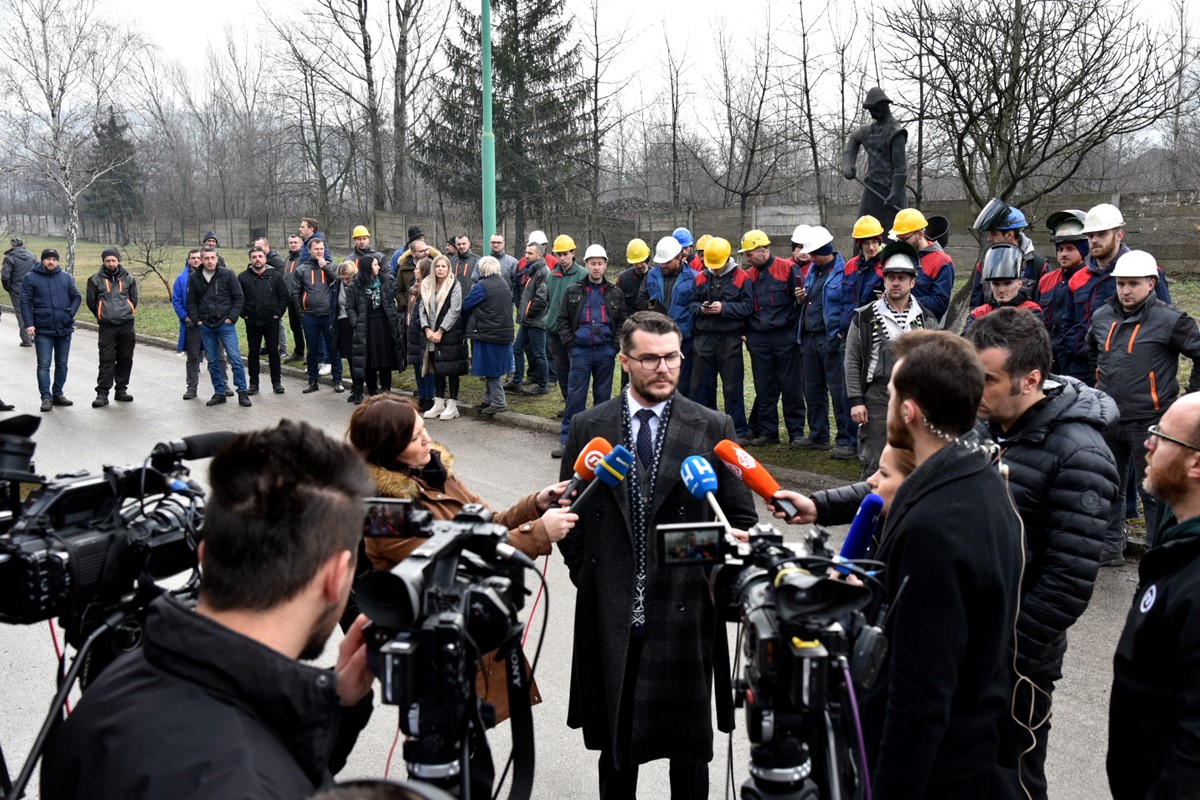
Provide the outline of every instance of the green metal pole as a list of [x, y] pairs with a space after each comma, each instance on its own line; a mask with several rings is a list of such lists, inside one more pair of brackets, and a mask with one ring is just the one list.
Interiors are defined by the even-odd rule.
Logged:
[[491, 38], [492, 34], [490, 0], [481, 0], [482, 76], [482, 124], [481, 145], [482, 167], [482, 226], [483, 242], [489, 241], [496, 228], [495, 142], [492, 127], [492, 61]]

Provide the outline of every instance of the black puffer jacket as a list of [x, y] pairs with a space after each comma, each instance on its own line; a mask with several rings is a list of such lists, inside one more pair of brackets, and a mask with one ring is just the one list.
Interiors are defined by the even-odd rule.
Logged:
[[1068, 377], [1054, 376], [1045, 384], [1046, 400], [1029, 410], [1006, 434], [993, 424], [988, 431], [1002, 448], [1002, 463], [1008, 464], [1010, 489], [1025, 527], [1026, 563], [1018, 625], [1018, 667], [1025, 676], [1056, 670], [1067, 647], [1066, 631], [1086, 609], [1099, 568], [1099, 558], [1112, 505], [1117, 495], [1117, 475], [1113, 458], [1100, 432], [1118, 419], [1116, 404], [1109, 396]]
[[253, 269], [248, 268], [237, 276], [243, 292], [244, 301], [242, 316], [248, 322], [260, 326], [265, 326], [286, 314], [289, 303], [289, 293], [283, 273], [270, 268], [264, 269], [261, 274], [255, 273]]
[[238, 277], [228, 268], [218, 267], [210, 280], [204, 278], [204, 268], [194, 270], [189, 277], [187, 297], [187, 306], [188, 316], [194, 321], [212, 326], [221, 325], [226, 319], [235, 322], [240, 318], [244, 303], [244, 297]]
[[257, 798], [300, 800], [331, 781], [330, 772], [338, 772], [371, 713], [371, 695], [352, 708], [340, 706], [334, 673], [292, 660], [207, 618], [164, 596], [150, 605], [143, 648], [120, 658], [95, 681], [72, 716], [50, 736], [41, 771], [41, 796], [65, 800], [125, 800]]
[[420, 303], [418, 291], [419, 284], [415, 284], [408, 292], [408, 308], [405, 314], [407, 335], [406, 344], [408, 363], [414, 365], [422, 365], [427, 342], [420, 316]]
[[[353, 331], [352, 353], [342, 355], [349, 357], [352, 379], [359, 384], [365, 379], [367, 358], [367, 338], [368, 316], [371, 312], [370, 285], [372, 280], [364, 271], [360, 271], [345, 289], [347, 316]], [[404, 320], [395, 305], [391, 275], [384, 269], [379, 272], [380, 286], [380, 302], [393, 338], [397, 370], [403, 370], [407, 365], [407, 352]]]
[[11, 248], [5, 252], [2, 267], [0, 271], [1, 281], [4, 289], [15, 294], [19, 294], [24, 277], [40, 262], [36, 256], [24, 246]]

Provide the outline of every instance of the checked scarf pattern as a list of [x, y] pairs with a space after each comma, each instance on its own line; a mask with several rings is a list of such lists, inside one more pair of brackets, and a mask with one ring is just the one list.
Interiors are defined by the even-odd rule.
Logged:
[[[635, 566], [635, 580], [632, 619], [632, 627], [635, 634], [642, 633], [646, 620], [645, 609], [645, 599], [647, 576], [647, 549], [649, 504], [653, 497], [658, 474], [665, 434], [673, 401], [668, 399], [660, 417], [654, 443], [652, 460], [646, 476], [641, 475], [642, 468], [641, 459], [635, 458], [630, 477], [629, 493], [631, 501]], [[626, 442], [633, 443], [630, 408], [627, 395], [622, 405], [623, 436]]]

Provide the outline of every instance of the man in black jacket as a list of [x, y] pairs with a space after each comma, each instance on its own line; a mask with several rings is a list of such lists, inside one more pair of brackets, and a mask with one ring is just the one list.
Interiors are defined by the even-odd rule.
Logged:
[[342, 380], [342, 362], [338, 354], [334, 329], [336, 310], [333, 306], [336, 268], [325, 256], [325, 241], [313, 238], [309, 244], [311, 256], [300, 264], [294, 273], [291, 288], [291, 305], [300, 313], [308, 350], [307, 369], [309, 384], [302, 392], [309, 393], [317, 391], [320, 371], [319, 357], [323, 349], [332, 362], [332, 383], [336, 392], [344, 391]]
[[1200, 783], [1200, 548], [1200, 394], [1192, 393], [1179, 398], [1149, 431], [1144, 486], [1163, 503], [1160, 527], [1139, 567], [1139, 584], [1116, 650], [1109, 722], [1108, 778], [1114, 800], [1194, 798]]
[[887, 422], [889, 444], [914, 450], [917, 467], [895, 494], [875, 558], [885, 563], [886, 602], [890, 609], [884, 631], [890, 646], [875, 684], [863, 695], [862, 718], [875, 796], [878, 800], [936, 798], [1014, 798], [1016, 778], [999, 764], [999, 723], [1008, 712], [1011, 689], [1006, 664], [1017, 608], [1023, 558], [1020, 522], [1008, 498], [1007, 488], [992, 463], [991, 452], [973, 429], [984, 387], [984, 369], [973, 347], [953, 333], [921, 330], [904, 334], [895, 343]]
[[560, 435], [560, 444], [551, 455], [561, 459], [573, 416], [586, 408], [589, 383], [592, 389], [593, 405], [598, 405], [611, 397], [615, 359], [622, 325], [626, 316], [624, 294], [613, 283], [604, 279], [608, 263], [606, 251], [601, 245], [593, 244], [587, 248], [584, 260], [588, 275], [587, 279], [573, 283], [566, 290], [556, 323], [556, 332], [569, 358], [568, 391]]
[[33, 339], [26, 331], [27, 325], [23, 320], [20, 307], [20, 298], [21, 286], [25, 276], [38, 264], [38, 258], [26, 248], [22, 239], [14, 236], [10, 241], [11, 248], [5, 251], [0, 277], [0, 283], [9, 294], [17, 321], [21, 347], [33, 347]]
[[127, 390], [131, 374], [135, 341], [134, 318], [139, 300], [139, 289], [135, 278], [126, 271], [119, 261], [119, 252], [114, 248], [107, 248], [102, 253], [102, 270], [89, 279], [86, 290], [86, 304], [98, 322], [99, 362], [96, 396], [92, 407], [108, 406], [108, 392], [115, 385], [115, 400], [125, 402], [134, 400]]
[[[240, 283], [231, 270], [218, 266], [218, 256], [215, 248], [206, 245], [201, 251], [201, 268], [192, 272], [189, 278], [187, 297], [188, 316], [199, 326], [205, 353], [218, 354], [223, 347], [232, 371], [240, 406], [251, 407], [244, 365], [240, 354], [235, 322], [240, 318], [245, 298]], [[208, 360], [210, 377], [214, 388], [214, 395], [205, 405], [212, 406], [226, 403], [226, 385], [221, 361], [211, 354]]]
[[256, 246], [249, 250], [250, 265], [238, 278], [244, 297], [242, 316], [245, 322], [249, 362], [249, 382], [248, 395], [258, 394], [261, 365], [260, 356], [264, 337], [266, 341], [271, 382], [274, 393], [281, 394], [285, 392], [281, 382], [279, 335], [281, 320], [290, 302], [289, 294], [282, 274], [277, 270], [268, 268], [266, 250]]
[[1001, 728], [1002, 753], [1019, 767], [1020, 780], [1032, 800], [1047, 797], [1045, 763], [1052, 692], [1061, 672], [1067, 642], [1066, 631], [1085, 610], [1092, 594], [1109, 515], [1118, 494], [1116, 465], [1101, 432], [1119, 417], [1113, 398], [1069, 377], [1049, 376], [1053, 348], [1044, 324], [1031, 313], [1013, 308], [1002, 308], [975, 321], [967, 337], [977, 349], [987, 375], [979, 414], [989, 435], [998, 443], [1009, 471], [1009, 485], [1025, 530], [1027, 555], [1017, 627], [1013, 714], [1007, 716]]
[[200, 559], [203, 571], [198, 605], [194, 611], [167, 594], [151, 604], [142, 647], [118, 659], [90, 686], [73, 714], [49, 738], [41, 773], [42, 796], [62, 800], [186, 800], [190, 798], [268, 797], [301, 800], [331, 781], [331, 773], [339, 771], [371, 712], [373, 678], [367, 666], [362, 616], [348, 629], [333, 670], [298, 663], [319, 657], [349, 598], [362, 526], [362, 495], [371, 478], [353, 448], [302, 422], [284, 421], [272, 429], [241, 434], [213, 458]]

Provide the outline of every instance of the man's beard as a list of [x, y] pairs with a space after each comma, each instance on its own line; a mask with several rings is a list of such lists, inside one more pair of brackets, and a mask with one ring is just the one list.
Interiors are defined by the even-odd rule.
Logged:
[[303, 648], [298, 657], [301, 661], [312, 661], [321, 656], [330, 637], [342, 613], [336, 604], [329, 604], [314, 622], [311, 628]]
[[898, 414], [892, 415], [890, 406], [887, 418], [887, 443], [896, 448], [912, 450], [915, 443], [912, 433]]
[[1188, 483], [1183, 459], [1172, 459], [1171, 463], [1163, 465], [1156, 470], [1152, 466], [1148, 469], [1141, 482], [1142, 488], [1155, 497], [1168, 504], [1173, 504], [1185, 496], [1188, 490]]

